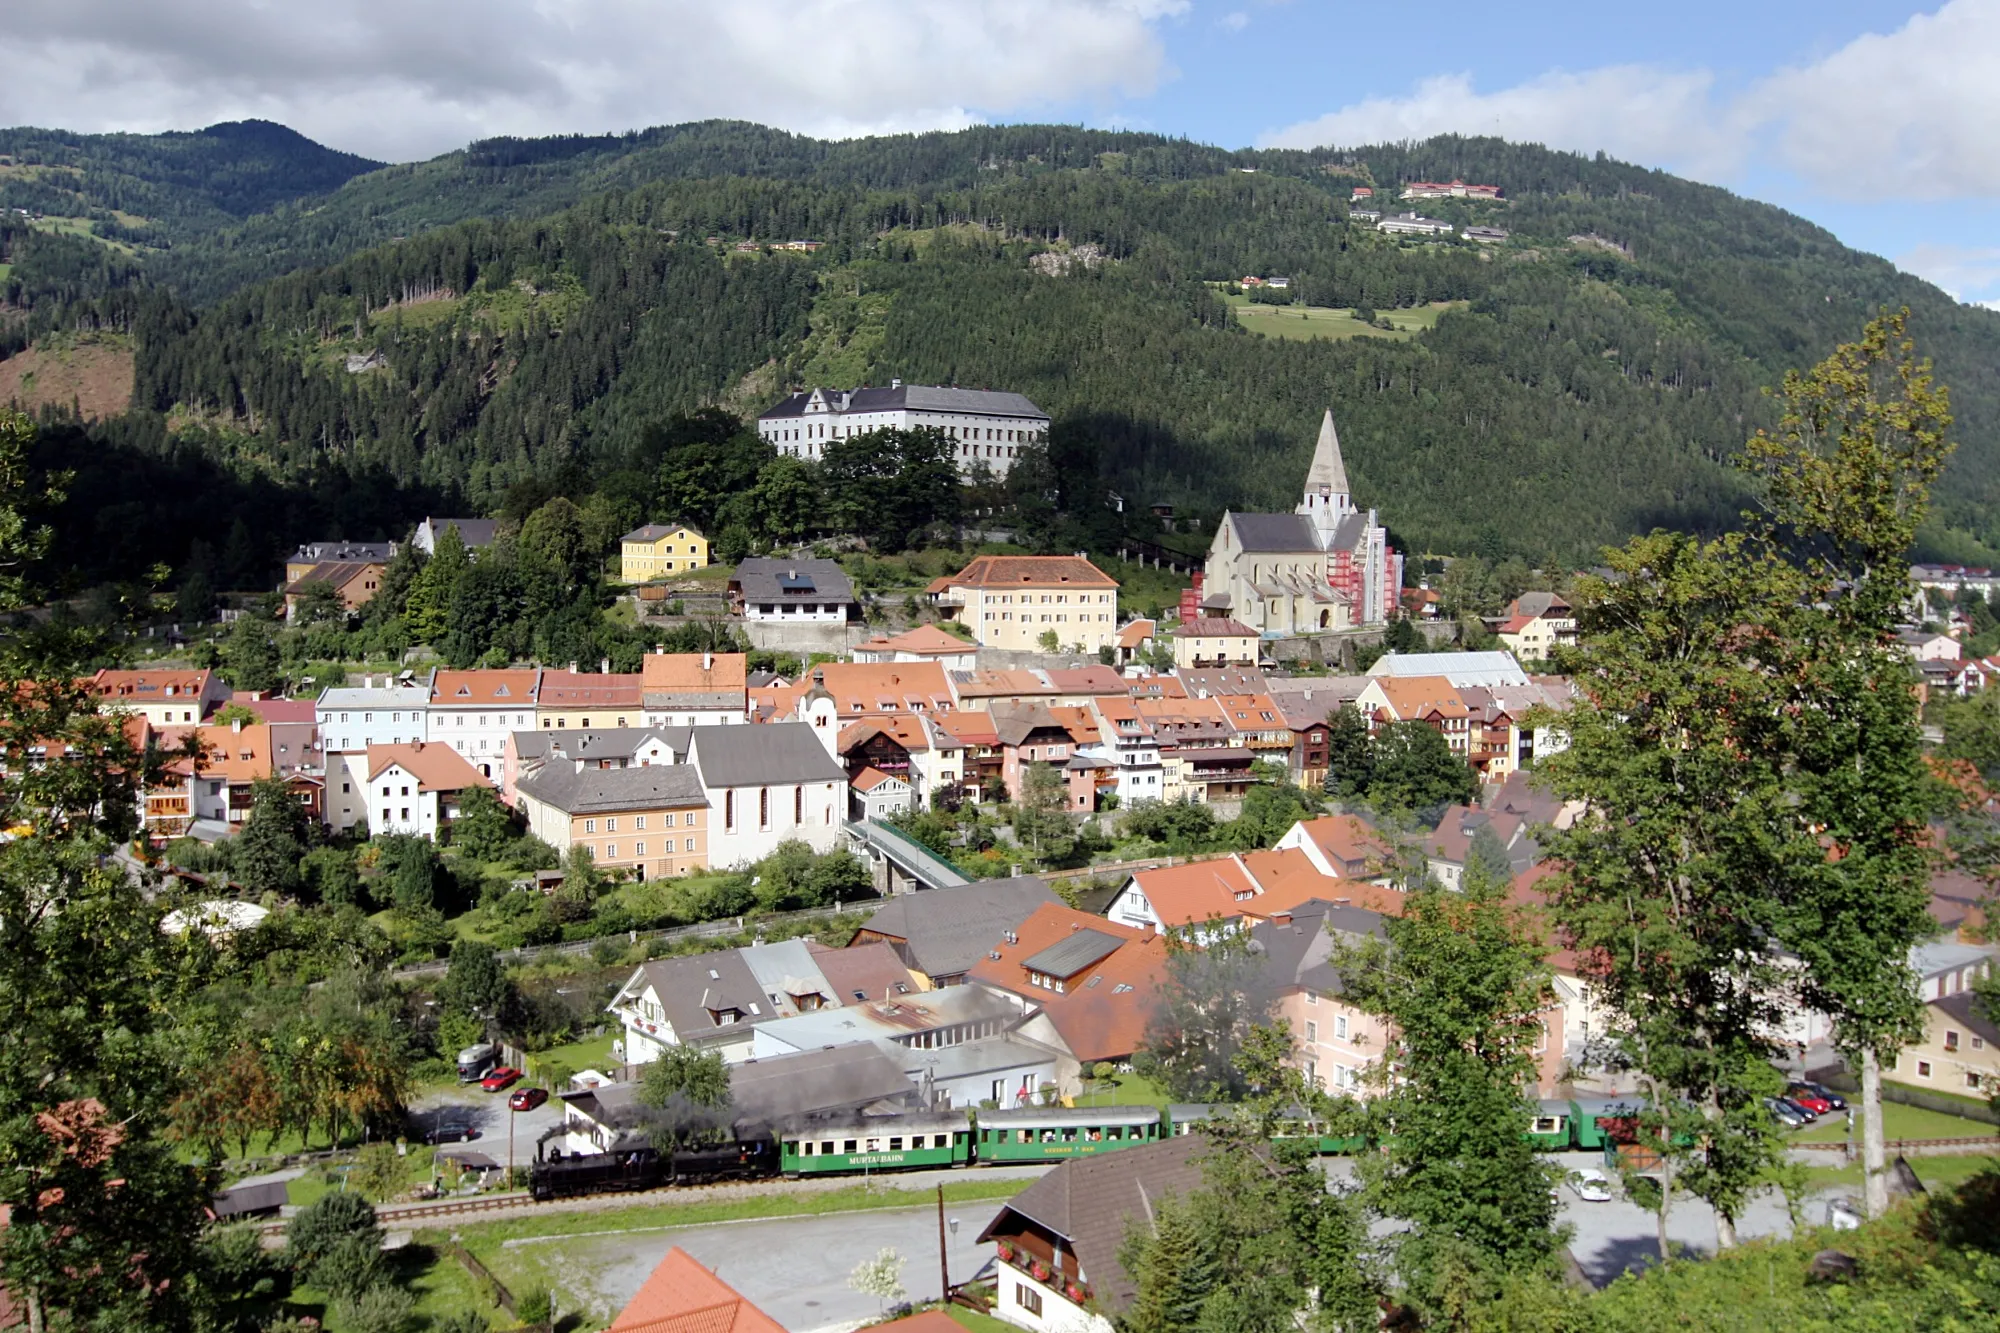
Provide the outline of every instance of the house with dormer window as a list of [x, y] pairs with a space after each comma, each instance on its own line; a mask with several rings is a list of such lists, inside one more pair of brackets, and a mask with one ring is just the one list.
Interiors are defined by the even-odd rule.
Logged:
[[[618, 1048], [626, 1064], [650, 1064], [666, 1046], [689, 1046], [718, 1053], [731, 1064], [752, 1058], [753, 1028], [762, 1023], [862, 1002], [893, 992], [897, 984], [914, 988], [914, 981], [886, 943], [838, 951], [810, 940], [794, 940], [647, 962], [636, 970], [606, 1008], [624, 1027]], [[822, 968], [819, 957], [830, 954], [842, 955], [835, 964]], [[866, 969], [867, 979], [856, 984], [857, 969]]]
[[448, 745], [491, 782], [502, 775], [507, 737], [511, 732], [536, 728], [538, 699], [542, 673], [538, 669], [474, 670], [439, 670], [432, 674], [428, 698], [427, 736], [430, 740]]

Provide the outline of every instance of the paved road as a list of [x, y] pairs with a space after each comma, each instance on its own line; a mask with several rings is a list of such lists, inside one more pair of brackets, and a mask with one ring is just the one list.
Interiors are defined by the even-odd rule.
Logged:
[[[906, 1260], [901, 1280], [913, 1297], [936, 1297], [939, 1288], [937, 1212], [934, 1205], [781, 1220], [746, 1221], [702, 1226], [572, 1234], [568, 1237], [515, 1239], [505, 1242], [505, 1269], [539, 1273], [556, 1290], [559, 1308], [575, 1309], [581, 1303], [607, 1319], [627, 1303], [670, 1247], [679, 1245], [793, 1333], [852, 1328], [883, 1313], [881, 1303], [852, 1289], [847, 1282], [857, 1264], [891, 1247]], [[965, 1281], [991, 1257], [993, 1247], [977, 1245], [976, 1237], [999, 1208], [997, 1200], [947, 1205], [948, 1252], [953, 1281]], [[955, 1235], [949, 1234], [951, 1218], [959, 1219]]]
[[[562, 1103], [552, 1099], [530, 1112], [510, 1113], [507, 1103], [510, 1092], [486, 1093], [476, 1083], [426, 1093], [413, 1100], [410, 1110], [413, 1141], [421, 1141], [422, 1135], [446, 1119], [464, 1119], [474, 1127], [475, 1137], [470, 1145], [502, 1165], [527, 1164], [535, 1157], [537, 1139], [544, 1131], [562, 1123]], [[509, 1158], [510, 1132], [513, 1156]]]

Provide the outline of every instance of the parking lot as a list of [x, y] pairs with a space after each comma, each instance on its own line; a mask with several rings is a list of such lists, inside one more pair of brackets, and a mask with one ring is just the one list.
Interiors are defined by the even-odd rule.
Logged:
[[475, 1132], [469, 1144], [502, 1166], [525, 1165], [534, 1159], [537, 1139], [544, 1131], [561, 1124], [563, 1104], [553, 1098], [533, 1110], [518, 1113], [508, 1110], [508, 1097], [515, 1089], [532, 1085], [522, 1082], [503, 1092], [486, 1093], [477, 1082], [452, 1088], [434, 1090], [413, 1099], [410, 1116], [412, 1141], [420, 1141], [435, 1128], [448, 1122], [463, 1121]]

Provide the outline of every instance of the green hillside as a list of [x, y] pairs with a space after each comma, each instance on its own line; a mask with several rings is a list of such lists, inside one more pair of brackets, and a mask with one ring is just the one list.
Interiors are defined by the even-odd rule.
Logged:
[[[282, 494], [286, 515], [340, 513], [349, 535], [391, 528], [436, 502], [490, 508], [527, 480], [579, 492], [608, 483], [643, 508], [668, 502], [650, 427], [705, 403], [753, 414], [789, 385], [904, 380], [1020, 389], [1055, 417], [1051, 489], [1074, 523], [1103, 540], [1157, 499], [1196, 513], [1293, 502], [1321, 410], [1335, 409], [1356, 487], [1408, 548], [1584, 562], [1603, 544], [1661, 523], [1709, 530], [1732, 522], [1740, 500], [1727, 460], [1770, 410], [1761, 387], [1818, 358], [1883, 305], [1910, 305], [1915, 333], [1953, 390], [1962, 447], [1942, 492], [1932, 549], [1976, 559], [2000, 543], [2000, 315], [1962, 305], [1791, 214], [1653, 171], [1489, 139], [1331, 152], [1231, 152], [1150, 136], [1028, 126], [826, 143], [736, 123], [704, 123], [617, 137], [488, 142], [430, 162], [355, 175], [331, 193], [205, 231], [164, 254], [135, 254], [139, 284], [86, 303], [88, 276], [65, 289], [62, 319], [110, 322], [137, 335], [136, 407], [97, 439], [145, 458], [194, 460]], [[1352, 186], [1455, 176], [1501, 184], [1509, 203], [1426, 202], [1427, 213], [1506, 228], [1503, 245], [1396, 240], [1347, 219]], [[1286, 274], [1305, 330], [1318, 312], [1328, 337], [1266, 336], [1215, 286], [1251, 274]], [[736, 248], [796, 239], [824, 243], [811, 254]], [[1391, 317], [1373, 337], [1356, 309]]]

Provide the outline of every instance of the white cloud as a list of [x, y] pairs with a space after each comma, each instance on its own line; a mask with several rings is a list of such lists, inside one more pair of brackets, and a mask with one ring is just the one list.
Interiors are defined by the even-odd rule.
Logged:
[[1704, 71], [1682, 72], [1628, 64], [1575, 73], [1557, 71], [1499, 92], [1479, 93], [1466, 73], [1424, 79], [1409, 96], [1370, 98], [1327, 115], [1266, 135], [1268, 146], [1297, 148], [1417, 139], [1448, 132], [1487, 134], [1586, 152], [1602, 150], [1619, 157], [1709, 175], [1730, 171], [1741, 158], [1743, 135], [1733, 131], [1713, 101], [1713, 77]]
[[1242, 31], [1249, 26], [1251, 20], [1249, 13], [1242, 11], [1234, 11], [1224, 15], [1216, 21], [1216, 26], [1223, 28], [1233, 33]]
[[1862, 36], [1821, 61], [1772, 76], [1744, 99], [1758, 116], [1780, 126], [1778, 145], [1782, 160], [1801, 175], [1836, 195], [1863, 199], [1890, 191], [1928, 199], [2000, 194], [2000, 48], [2000, 0], [1953, 0], [1933, 15], [1917, 14], [1893, 34]]
[[1405, 96], [1371, 98], [1265, 136], [1271, 146], [1350, 145], [1452, 132], [1497, 134], [1568, 149], [1596, 151], [1717, 181], [1735, 180], [1751, 164], [1780, 166], [1838, 198], [1878, 198], [1887, 193], [1938, 199], [2000, 196], [2000, 5], [2000, 0], [1950, 0], [1934, 14], [1915, 16], [1893, 33], [1864, 35], [1822, 59], [1760, 79], [1735, 96], [1719, 96], [1711, 72], [1632, 65], [1550, 74], [1498, 91], [1478, 92], [1467, 75], [1447, 74], [1424, 80]]
[[1895, 262], [1899, 268], [1933, 282], [1955, 298], [1989, 308], [2000, 309], [2000, 299], [1972, 299], [1967, 294], [1983, 294], [2000, 288], [2000, 247], [1972, 247], [1923, 243], [1896, 257]]
[[1157, 21], [1187, 12], [1187, 0], [548, 0], [345, 0], [333, 6], [246, 0], [8, 0], [0, 30], [8, 50], [8, 75], [0, 84], [0, 123], [58, 123], [66, 128], [156, 130], [251, 116], [275, 119], [332, 145], [395, 160], [426, 156], [484, 135], [611, 131], [707, 117], [739, 117], [826, 136], [967, 125], [989, 115], [1018, 114], [1073, 101], [1146, 95], [1169, 75]]

